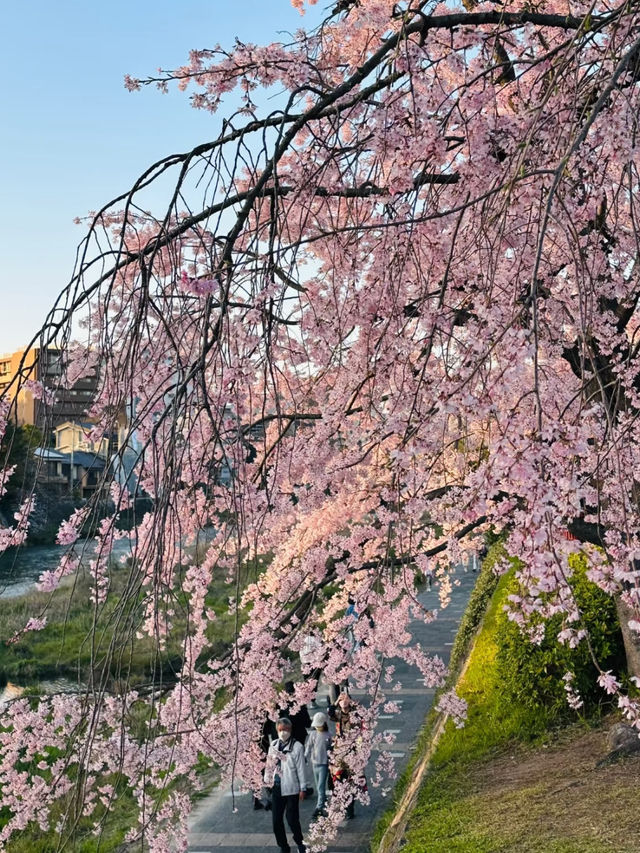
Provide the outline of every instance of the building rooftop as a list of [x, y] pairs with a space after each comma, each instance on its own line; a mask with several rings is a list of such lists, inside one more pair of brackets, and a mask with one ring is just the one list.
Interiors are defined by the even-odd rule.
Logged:
[[34, 453], [37, 457], [53, 461], [64, 462], [70, 464], [73, 458], [73, 465], [79, 465], [86, 469], [93, 468], [103, 469], [106, 465], [106, 460], [97, 454], [83, 451], [64, 452], [50, 448], [35, 448]]

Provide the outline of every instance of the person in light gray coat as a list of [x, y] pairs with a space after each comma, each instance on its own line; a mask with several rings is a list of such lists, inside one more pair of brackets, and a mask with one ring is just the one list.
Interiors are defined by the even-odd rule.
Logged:
[[304, 799], [305, 783], [305, 762], [302, 744], [291, 737], [292, 724], [289, 718], [283, 717], [276, 722], [277, 739], [272, 742], [268, 752], [264, 776], [265, 785], [272, 788], [272, 809], [273, 829], [277, 844], [283, 853], [291, 853], [284, 826], [284, 818], [285, 814], [299, 853], [305, 853], [305, 849], [299, 815], [299, 800]]
[[331, 737], [328, 730], [327, 716], [323, 712], [319, 712], [314, 715], [312, 722], [313, 730], [308, 737], [305, 748], [305, 758], [312, 764], [317, 793], [317, 802], [313, 817], [317, 817], [324, 814], [326, 799], [326, 787], [328, 775], [329, 753], [331, 746]]

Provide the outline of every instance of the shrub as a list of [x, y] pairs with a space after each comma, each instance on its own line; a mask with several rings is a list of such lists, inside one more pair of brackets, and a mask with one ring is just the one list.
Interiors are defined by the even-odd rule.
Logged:
[[[607, 697], [596, 681], [598, 672], [592, 660], [589, 645], [602, 669], [623, 670], [625, 665], [624, 648], [614, 601], [586, 578], [586, 559], [580, 555], [574, 555], [569, 559], [573, 573], [569, 582], [581, 616], [580, 624], [571, 626], [588, 630], [589, 644], [584, 639], [574, 648], [560, 642], [556, 637], [563, 627], [563, 614], [556, 614], [545, 623], [543, 640], [535, 645], [509, 617], [503, 609], [498, 619], [496, 666], [505, 696], [531, 708], [544, 707], [560, 717], [570, 715], [563, 678], [568, 671], [574, 674], [573, 687], [584, 701], [584, 710], [587, 715], [595, 714], [602, 705], [607, 703]], [[506, 595], [521, 594], [520, 583], [515, 572], [507, 584]], [[538, 614], [533, 614], [530, 621], [532, 627], [539, 626], [543, 620]]]

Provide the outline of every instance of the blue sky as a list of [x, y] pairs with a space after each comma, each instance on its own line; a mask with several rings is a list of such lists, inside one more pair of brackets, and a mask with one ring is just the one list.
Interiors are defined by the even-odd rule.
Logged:
[[244, 41], [267, 43], [320, 19], [322, 1], [302, 19], [287, 0], [172, 0], [113, 0], [105, 4], [92, 0], [35, 0], [4, 5], [0, 59], [2, 85], [0, 132], [0, 181], [3, 203], [0, 207], [0, 352], [7, 352], [27, 343], [42, 321], [54, 299], [72, 273], [76, 247], [85, 231], [72, 220], [83, 215], [125, 190], [147, 165], [167, 154], [188, 149], [216, 135], [224, 108], [216, 117], [191, 109], [186, 92], [163, 95], [151, 88], [129, 94], [122, 85], [125, 72], [139, 78], [154, 74], [159, 67], [173, 68], [187, 61], [189, 49], [232, 45], [235, 35]]

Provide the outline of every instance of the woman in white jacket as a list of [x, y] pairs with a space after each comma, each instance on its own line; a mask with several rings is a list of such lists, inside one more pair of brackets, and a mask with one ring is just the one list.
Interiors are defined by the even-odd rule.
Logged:
[[276, 727], [278, 738], [272, 742], [268, 753], [264, 776], [265, 785], [272, 788], [272, 809], [273, 829], [277, 844], [283, 853], [291, 853], [284, 826], [284, 816], [286, 812], [287, 822], [291, 831], [299, 853], [305, 853], [305, 849], [299, 815], [299, 800], [304, 799], [305, 783], [305, 760], [302, 744], [291, 737], [292, 724], [288, 717], [284, 717], [277, 720]]

